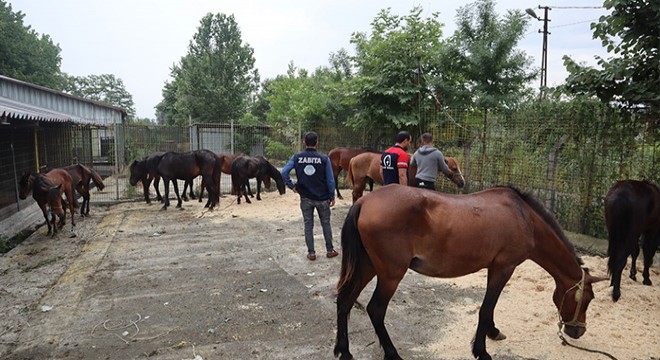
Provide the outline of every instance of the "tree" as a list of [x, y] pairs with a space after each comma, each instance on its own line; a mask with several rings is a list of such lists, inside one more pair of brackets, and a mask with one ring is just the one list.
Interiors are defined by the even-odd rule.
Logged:
[[63, 87], [62, 91], [77, 96], [88, 99], [102, 102], [122, 108], [126, 110], [130, 121], [135, 118], [135, 110], [132, 96], [126, 89], [122, 80], [111, 74], [93, 75], [77, 77], [63, 74]]
[[[172, 99], [165, 99], [159, 106], [161, 110], [161, 115], [174, 115], [177, 123], [190, 115], [194, 121], [207, 123], [228, 121], [240, 118], [246, 113], [259, 84], [259, 74], [254, 65], [253, 49], [247, 44], [242, 43], [240, 30], [233, 15], [229, 16], [222, 14], [213, 15], [209, 13], [201, 21], [197, 31], [189, 45], [188, 53], [172, 71], [174, 79], [165, 86], [164, 95], [174, 97], [176, 101], [172, 103]], [[165, 122], [171, 122], [168, 118]]]
[[23, 21], [25, 16], [21, 11], [14, 13], [10, 4], [3, 0], [0, 0], [0, 74], [17, 79], [58, 90], [61, 89], [60, 75], [61, 53], [60, 47], [54, 43], [48, 35], [40, 35], [29, 26], [24, 26]]
[[441, 40], [442, 24], [437, 21], [438, 13], [433, 13], [430, 18], [421, 19], [422, 7], [414, 7], [407, 16], [392, 16], [389, 9], [381, 11], [371, 23], [371, 35], [359, 32], [352, 34], [351, 42], [356, 48], [355, 64], [357, 72], [351, 83], [353, 92], [358, 102], [358, 112], [351, 123], [355, 127], [379, 128], [388, 127], [393, 130], [419, 124], [419, 108], [433, 103], [425, 100], [430, 94], [424, 75], [436, 73], [437, 62], [435, 57], [439, 52], [443, 44]]
[[530, 70], [531, 58], [515, 47], [523, 36], [528, 21], [521, 11], [509, 11], [502, 20], [496, 15], [493, 0], [479, 0], [457, 9], [457, 29], [440, 55], [439, 73], [434, 82], [434, 86], [438, 91], [445, 105], [461, 108], [476, 107], [484, 109], [492, 109], [500, 107], [510, 108], [516, 106], [524, 96], [526, 85], [536, 76]]
[[604, 102], [616, 102], [629, 108], [642, 107], [648, 108], [652, 114], [660, 114], [660, 88], [658, 84], [660, 77], [660, 55], [658, 50], [660, 42], [660, 2], [653, 0], [605, 0], [602, 6], [612, 11], [610, 15], [601, 16], [597, 23], [592, 23], [593, 37], [600, 39], [608, 52], [617, 55], [607, 59], [596, 56], [600, 69], [580, 65], [568, 56], [564, 56], [564, 64], [569, 74], [566, 80], [565, 88], [569, 93], [594, 95]]

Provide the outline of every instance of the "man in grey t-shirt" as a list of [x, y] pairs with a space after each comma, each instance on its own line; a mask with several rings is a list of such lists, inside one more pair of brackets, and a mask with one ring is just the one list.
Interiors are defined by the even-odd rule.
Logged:
[[433, 139], [432, 134], [428, 133], [424, 133], [421, 137], [421, 147], [416, 151], [412, 157], [410, 165], [417, 168], [414, 180], [415, 187], [425, 188], [435, 190], [435, 183], [438, 173], [438, 169], [448, 176], [453, 175], [445, 162], [444, 156], [441, 151], [434, 147], [432, 143]]

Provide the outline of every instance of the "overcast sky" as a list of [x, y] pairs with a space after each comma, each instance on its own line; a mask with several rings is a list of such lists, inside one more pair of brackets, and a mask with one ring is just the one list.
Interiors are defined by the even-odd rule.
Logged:
[[[296, 66], [312, 71], [320, 66], [327, 66], [329, 54], [343, 48], [354, 54], [350, 39], [352, 32], [370, 32], [370, 24], [381, 9], [390, 8], [392, 14], [406, 16], [415, 5], [422, 6], [425, 18], [436, 12], [440, 13], [440, 22], [444, 23], [443, 38], [449, 37], [455, 30], [456, 8], [473, 2], [458, 0], [413, 1], [409, 0], [231, 0], [175, 0], [8, 0], [14, 12], [21, 11], [25, 14], [24, 22], [40, 34], [48, 34], [61, 48], [61, 71], [77, 76], [112, 74], [122, 79], [128, 91], [132, 94], [138, 116], [154, 119], [155, 115], [154, 107], [161, 101], [163, 84], [170, 79], [170, 68], [186, 54], [188, 45], [199, 25], [200, 20], [208, 13], [233, 14], [241, 30], [242, 40], [253, 48], [256, 61], [262, 80], [286, 73], [289, 62], [293, 61]], [[602, 1], [590, 0], [555, 0], [550, 3], [538, 3], [520, 0], [501, 0], [496, 3], [497, 14], [504, 15], [508, 9], [532, 8], [543, 18], [543, 10], [538, 9], [539, 5], [552, 7], [549, 13], [548, 68], [548, 86], [561, 84], [567, 75], [561, 59], [566, 53], [578, 61], [595, 65], [594, 55], [607, 56], [599, 41], [592, 39], [591, 23], [607, 13], [602, 7]], [[533, 64], [538, 70], [542, 51], [542, 21], [531, 20], [529, 28], [519, 47], [535, 60]]]

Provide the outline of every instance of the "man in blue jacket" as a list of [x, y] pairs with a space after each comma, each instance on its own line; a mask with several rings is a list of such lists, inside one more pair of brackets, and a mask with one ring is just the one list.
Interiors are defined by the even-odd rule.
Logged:
[[[308, 251], [307, 258], [312, 261], [316, 260], [313, 234], [314, 218], [314, 211], [316, 208], [322, 226], [326, 249], [326, 257], [331, 258], [339, 255], [334, 249], [330, 218], [330, 207], [335, 205], [334, 190], [334, 177], [329, 157], [315, 150], [318, 144], [318, 136], [314, 131], [305, 133], [304, 142], [306, 149], [293, 155], [281, 171], [284, 180], [287, 186], [300, 196], [300, 206], [303, 215], [305, 240]], [[292, 169], [295, 169], [297, 184], [293, 183], [289, 175]]]

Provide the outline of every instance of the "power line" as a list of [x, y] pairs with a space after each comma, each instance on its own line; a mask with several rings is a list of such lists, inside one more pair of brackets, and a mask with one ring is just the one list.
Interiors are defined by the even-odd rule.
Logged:
[[549, 5], [550, 8], [555, 9], [603, 9], [606, 7], [600, 6], [555, 6]]

